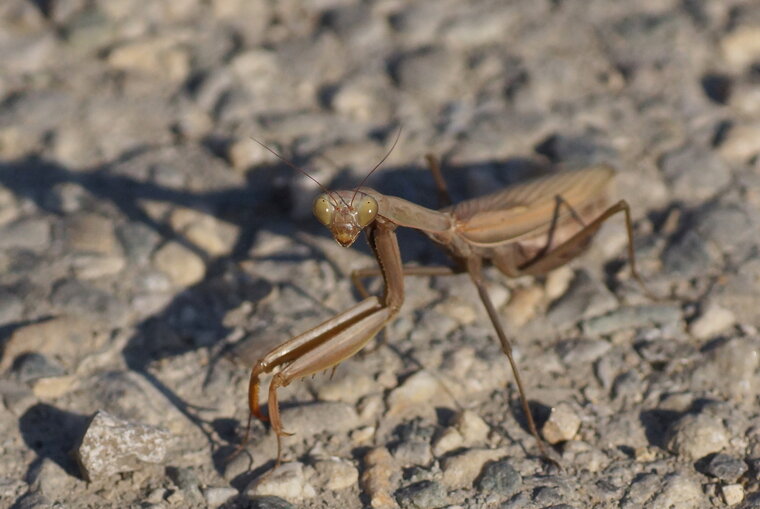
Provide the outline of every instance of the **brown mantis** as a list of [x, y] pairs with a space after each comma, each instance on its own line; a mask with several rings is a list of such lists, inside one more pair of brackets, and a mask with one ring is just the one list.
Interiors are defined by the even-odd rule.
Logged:
[[[280, 417], [277, 391], [298, 379], [333, 368], [359, 351], [397, 314], [404, 300], [404, 275], [446, 275], [467, 272], [476, 287], [512, 369], [529, 429], [536, 439], [542, 456], [548, 458], [535, 424], [509, 341], [487, 291], [482, 271], [484, 261], [489, 261], [507, 276], [540, 275], [564, 264], [581, 253], [604, 222], [617, 213], [624, 213], [628, 239], [628, 254], [632, 276], [644, 287], [635, 265], [631, 213], [625, 200], [609, 205], [605, 190], [615, 173], [609, 166], [599, 165], [576, 171], [560, 173], [513, 186], [485, 196], [468, 200], [437, 210], [428, 209], [398, 197], [386, 196], [361, 184], [353, 190], [329, 191], [318, 183], [324, 192], [314, 200], [313, 213], [327, 227], [339, 244], [349, 248], [363, 229], [378, 263], [378, 268], [354, 272], [351, 277], [364, 299], [351, 308], [274, 348], [256, 363], [251, 372], [249, 388], [249, 420], [243, 445], [247, 442], [252, 416], [270, 424], [277, 437], [278, 448], [276, 466], [280, 464], [282, 453], [282, 437], [288, 436]], [[417, 229], [444, 248], [455, 263], [455, 267], [410, 267], [402, 264], [395, 231], [399, 226]], [[426, 156], [442, 200], [451, 203], [439, 166], [433, 156]], [[385, 288], [381, 296], [368, 296], [360, 278], [381, 275]], [[275, 371], [268, 389], [268, 417], [263, 414], [259, 400], [260, 376]], [[293, 168], [311, 177], [260, 142], [254, 140]], [[368, 175], [375, 171], [388, 156], [389, 152]]]

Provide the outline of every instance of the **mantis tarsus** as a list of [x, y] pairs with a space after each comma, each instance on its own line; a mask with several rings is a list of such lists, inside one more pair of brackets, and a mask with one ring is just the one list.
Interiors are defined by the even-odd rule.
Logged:
[[[349, 309], [274, 348], [256, 363], [251, 372], [249, 388], [249, 421], [242, 447], [247, 442], [252, 417], [269, 422], [277, 437], [278, 448], [276, 466], [280, 464], [282, 453], [282, 436], [288, 436], [280, 418], [277, 390], [301, 378], [332, 368], [357, 353], [397, 314], [404, 300], [404, 275], [447, 275], [466, 272], [476, 287], [513, 371], [527, 423], [543, 457], [548, 458], [529, 407], [525, 389], [498, 314], [488, 294], [482, 272], [484, 261], [489, 261], [508, 277], [543, 274], [566, 263], [584, 250], [603, 223], [613, 215], [623, 212], [628, 236], [628, 256], [633, 277], [645, 288], [635, 266], [631, 213], [626, 200], [609, 205], [606, 189], [615, 172], [609, 166], [599, 165], [577, 171], [563, 172], [506, 188], [497, 192], [434, 211], [397, 197], [384, 195], [361, 184], [353, 190], [329, 191], [317, 182], [324, 191], [314, 202], [313, 213], [327, 227], [339, 244], [349, 248], [363, 229], [378, 262], [378, 268], [354, 272], [351, 277], [364, 299]], [[395, 231], [399, 226], [417, 229], [445, 249], [454, 262], [454, 267], [405, 267], [402, 263]], [[451, 203], [439, 166], [433, 156], [426, 156], [442, 201]], [[385, 283], [382, 296], [368, 296], [360, 278], [380, 275]], [[268, 389], [268, 418], [262, 411], [259, 400], [260, 376], [276, 370]], [[311, 177], [260, 142], [254, 140], [295, 169]], [[387, 156], [368, 175], [375, 171]]]

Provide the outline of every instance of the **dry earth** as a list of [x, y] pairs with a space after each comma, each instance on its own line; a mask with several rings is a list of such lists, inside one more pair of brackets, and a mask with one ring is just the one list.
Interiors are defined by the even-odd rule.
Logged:
[[[752, 0], [409, 0], [122, 0], [3, 0], [0, 4], [0, 462], [0, 507], [26, 508], [81, 507], [435, 508], [657, 508], [760, 507], [760, 312], [760, 4]], [[296, 435], [284, 440], [286, 465], [261, 483], [256, 480], [272, 466], [277, 448], [270, 428], [256, 421], [247, 451], [226, 462], [246, 426], [249, 365], [270, 347], [349, 307], [357, 298], [347, 275], [374, 262], [363, 240], [349, 251], [337, 246], [309, 214], [317, 187], [249, 139], [262, 139], [331, 188], [355, 186], [385, 153], [402, 125], [401, 141], [368, 183], [380, 191], [435, 208], [435, 187], [422, 161], [425, 152], [440, 155], [455, 199], [477, 196], [536, 175], [607, 162], [618, 169], [617, 195], [630, 203], [635, 217], [635, 247], [643, 278], [661, 300], [651, 301], [629, 277], [623, 219], [609, 220], [586, 255], [544, 278], [510, 280], [489, 268], [488, 285], [513, 339], [532, 406], [563, 468], [542, 462], [524, 420], [511, 374], [468, 277], [407, 279], [407, 303], [385, 334], [386, 342], [341, 364], [336, 370], [281, 390], [284, 426]], [[445, 255], [416, 232], [399, 231], [404, 260], [428, 265], [446, 263]]]

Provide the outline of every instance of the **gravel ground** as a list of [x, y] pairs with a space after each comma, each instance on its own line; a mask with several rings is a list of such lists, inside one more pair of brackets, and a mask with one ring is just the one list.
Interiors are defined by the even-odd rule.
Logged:
[[[760, 4], [753, 0], [522, 0], [172, 0], [3, 0], [0, 4], [0, 422], [0, 507], [517, 508], [657, 508], [760, 507], [760, 312]], [[348, 273], [374, 263], [363, 240], [349, 251], [337, 245], [309, 214], [316, 186], [249, 139], [262, 139], [332, 189], [355, 185], [386, 152], [401, 125], [400, 142], [369, 185], [433, 208], [437, 198], [422, 155], [439, 154], [456, 200], [471, 197], [539, 174], [606, 161], [618, 169], [617, 194], [630, 202], [635, 220], [635, 247], [643, 278], [661, 300], [651, 301], [629, 277], [623, 220], [609, 220], [586, 255], [543, 278], [511, 280], [488, 268], [488, 286], [512, 337], [532, 406], [563, 468], [542, 462], [523, 418], [512, 376], [468, 277], [407, 279], [405, 307], [375, 349], [344, 362], [335, 370], [281, 390], [284, 426], [296, 435], [284, 440], [286, 465], [261, 481], [274, 462], [277, 447], [271, 429], [256, 421], [246, 452], [226, 461], [246, 428], [248, 368], [264, 351], [355, 303]], [[427, 264], [446, 263], [445, 255], [416, 232], [399, 231], [404, 260]]]

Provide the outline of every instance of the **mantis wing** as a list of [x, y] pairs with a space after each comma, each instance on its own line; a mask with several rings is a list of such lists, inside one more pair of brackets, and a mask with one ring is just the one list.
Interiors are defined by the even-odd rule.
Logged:
[[[615, 173], [612, 167], [600, 165], [577, 171], [564, 172], [509, 187], [499, 192], [459, 203], [450, 209], [455, 219], [457, 231], [471, 244], [486, 247], [528, 240], [546, 233], [554, 220], [558, 205], [558, 197], [585, 219], [599, 211], [606, 203], [605, 189]], [[569, 207], [561, 207], [556, 226], [561, 227], [571, 215]]]

